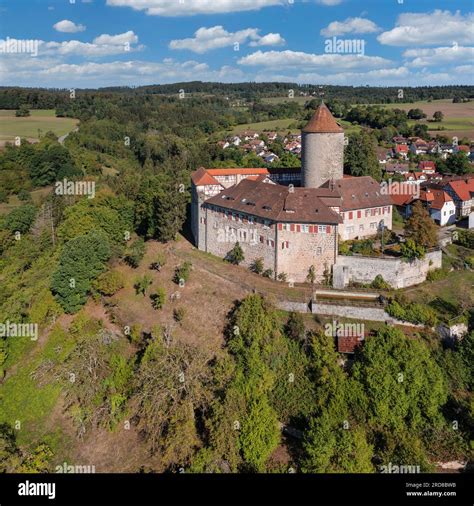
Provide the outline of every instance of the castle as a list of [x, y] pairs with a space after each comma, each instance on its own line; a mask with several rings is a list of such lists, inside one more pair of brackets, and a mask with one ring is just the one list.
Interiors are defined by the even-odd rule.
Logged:
[[343, 176], [344, 148], [344, 132], [323, 102], [302, 131], [302, 170], [249, 168], [211, 169], [198, 168], [192, 175], [191, 227], [196, 246], [202, 250], [224, 258], [238, 241], [244, 252], [244, 265], [251, 265], [257, 258], [262, 258], [266, 269], [271, 269], [275, 278], [283, 272], [287, 281], [304, 282], [312, 265], [318, 282], [330, 273], [338, 258], [338, 241], [374, 236], [381, 227], [392, 228], [392, 198], [381, 191], [380, 184], [369, 176], [357, 177]]

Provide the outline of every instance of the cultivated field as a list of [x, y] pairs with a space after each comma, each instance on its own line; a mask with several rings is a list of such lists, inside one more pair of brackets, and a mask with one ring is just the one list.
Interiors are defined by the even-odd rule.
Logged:
[[30, 110], [30, 117], [15, 117], [15, 110], [0, 110], [0, 145], [4, 145], [5, 141], [12, 141], [17, 136], [31, 140], [37, 140], [41, 134], [51, 131], [58, 136], [64, 135], [72, 130], [76, 127], [78, 120], [70, 118], [56, 118], [54, 110]]
[[[451, 137], [455, 136], [459, 138], [467, 137], [474, 141], [474, 102], [462, 103], [454, 103], [449, 99], [435, 100], [431, 102], [423, 101], [412, 103], [388, 104], [384, 104], [383, 107], [401, 109], [407, 111], [411, 109], [418, 108], [422, 110], [427, 116], [426, 120], [416, 121], [409, 122], [412, 124], [423, 123], [428, 124], [430, 133], [433, 135], [437, 134]], [[432, 118], [435, 111], [441, 111], [444, 115], [443, 121], [439, 123], [435, 123], [428, 120]]]

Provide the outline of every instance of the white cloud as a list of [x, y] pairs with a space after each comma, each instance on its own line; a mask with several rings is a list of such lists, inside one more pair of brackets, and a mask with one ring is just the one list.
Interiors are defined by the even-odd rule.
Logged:
[[453, 14], [449, 11], [436, 10], [431, 13], [405, 13], [400, 15], [397, 20], [396, 27], [391, 30], [384, 32], [378, 36], [378, 41], [383, 44], [395, 46], [412, 46], [416, 45], [420, 46], [458, 43], [459, 44], [467, 44], [474, 43], [474, 32], [473, 28], [474, 20], [474, 13], [463, 15], [458, 11]]
[[128, 43], [133, 44], [138, 42], [138, 38], [136, 34], [132, 31], [128, 31], [121, 34], [115, 35], [103, 34], [97, 37], [93, 40], [94, 44], [103, 45], [101, 44], [110, 45], [123, 45]]
[[236, 43], [243, 44], [249, 41], [252, 46], [266, 46], [283, 45], [285, 41], [280, 34], [275, 34], [271, 33], [263, 36], [258, 35], [259, 30], [254, 28], [249, 28], [232, 33], [227, 31], [221, 25], [208, 28], [203, 27], [198, 29], [195, 33], [193, 38], [172, 40], [169, 45], [169, 49], [179, 50], [186, 49], [201, 54], [211, 50], [235, 45]]
[[99, 57], [122, 54], [142, 50], [145, 46], [141, 45], [137, 45], [138, 38], [133, 31], [129, 31], [122, 34], [114, 35], [103, 34], [95, 38], [92, 43], [75, 40], [64, 41], [62, 42], [38, 40], [38, 53], [39, 57], [48, 56], [60, 56], [65, 57], [75, 55], [85, 57]]
[[186, 0], [182, 3], [178, 0], [107, 0], [107, 5], [119, 7], [129, 7], [135, 10], [144, 11], [149, 15], [168, 16], [188, 16], [200, 14], [221, 14], [233, 12], [250, 11], [259, 10], [265, 7], [288, 5], [288, 0]]
[[270, 46], [279, 46], [287, 44], [285, 40], [281, 35], [277, 33], [269, 33], [256, 40], [251, 41], [249, 45], [253, 47]]
[[60, 21], [53, 25], [53, 27], [56, 31], [60, 32], [69, 33], [75, 33], [85, 31], [86, 27], [84, 25], [80, 24], [75, 24], [74, 22], [65, 19], [65, 20]]
[[413, 57], [413, 60], [407, 64], [413, 67], [421, 67], [448, 64], [453, 64], [474, 61], [474, 47], [465, 47], [455, 45], [455, 46], [432, 48], [419, 48], [406, 50], [403, 54], [404, 57], [409, 59]]
[[74, 87], [92, 87], [123, 85], [136, 85], [193, 81], [197, 79], [202, 81], [239, 82], [247, 78], [240, 69], [228, 66], [224, 66], [216, 70], [211, 70], [207, 64], [194, 61], [179, 62], [172, 59], [165, 59], [159, 62], [135, 61], [116, 61], [103, 63], [87, 62], [76, 64], [65, 63], [53, 58], [36, 59], [30, 57], [27, 65], [18, 58], [6, 58], [2, 60], [0, 67], [0, 80], [7, 85], [31, 86], [32, 83], [39, 86], [50, 86], [53, 81], [55, 86]]
[[365, 33], [374, 33], [380, 30], [376, 24], [370, 20], [364, 18], [356, 17], [354, 18], [348, 18], [342, 22], [336, 21], [332, 22], [325, 28], [320, 31], [321, 35], [328, 37], [352, 33], [362, 34]]
[[282, 51], [267, 51], [265, 52], [260, 50], [242, 58], [238, 62], [240, 65], [253, 66], [276, 69], [285, 68], [305, 69], [318, 68], [329, 68], [333, 70], [341, 69], [370, 68], [391, 65], [391, 61], [381, 57], [371, 56], [365, 56], [353, 54], [313, 54], [288, 50]]

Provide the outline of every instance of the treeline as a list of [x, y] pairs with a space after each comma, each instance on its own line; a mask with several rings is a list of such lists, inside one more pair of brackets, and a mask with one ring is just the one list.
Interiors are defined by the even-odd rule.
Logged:
[[[423, 100], [452, 99], [460, 100], [474, 98], [474, 86], [462, 85], [411, 87], [400, 87], [340, 86], [326, 85], [322, 86], [314, 85], [301, 85], [293, 83], [208, 83], [196, 81], [161, 85], [155, 85], [136, 87], [111, 87], [94, 90], [75, 90], [76, 95], [94, 95], [108, 98], [119, 95], [138, 97], [143, 96], [157, 95], [178, 96], [183, 90], [185, 94], [194, 94], [207, 95], [215, 101], [216, 97], [238, 99], [247, 102], [257, 101], [262, 98], [275, 97], [289, 97], [289, 90], [293, 90], [295, 96], [313, 96], [318, 97], [322, 91], [327, 100], [336, 100], [362, 104], [412, 102]], [[49, 109], [67, 105], [71, 90], [9, 87], [0, 87], [0, 109], [17, 109], [24, 104], [33, 109]], [[403, 89], [403, 98], [400, 98], [400, 89]]]

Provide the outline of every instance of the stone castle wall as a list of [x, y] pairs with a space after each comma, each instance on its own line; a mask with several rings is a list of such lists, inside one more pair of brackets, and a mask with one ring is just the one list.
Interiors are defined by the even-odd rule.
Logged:
[[388, 284], [397, 289], [421, 283], [426, 280], [427, 273], [431, 270], [441, 268], [442, 262], [442, 253], [439, 249], [438, 251], [428, 252], [423, 260], [416, 260], [412, 262], [407, 262], [400, 258], [382, 258], [358, 256], [345, 256], [339, 255], [333, 269], [333, 284], [334, 288], [343, 288], [351, 282], [367, 284], [372, 282], [377, 275], [381, 275]]
[[288, 282], [305, 282], [311, 264], [315, 266], [317, 281], [323, 280], [324, 272], [326, 268], [330, 271], [336, 259], [338, 230], [335, 226], [324, 226], [324, 233], [308, 233], [297, 230], [296, 225], [293, 226], [294, 230], [283, 230], [283, 225], [272, 223], [263, 224], [262, 219], [253, 218], [253, 222], [249, 222], [249, 217], [244, 215], [239, 218], [237, 212], [234, 219], [230, 219], [231, 213], [227, 215], [221, 210], [211, 209], [206, 205], [203, 209], [206, 224], [204, 246], [198, 248], [220, 257], [224, 258], [234, 246], [237, 241], [243, 249], [245, 259], [242, 265], [249, 267], [257, 258], [263, 258], [264, 264], [264, 269], [272, 269], [275, 277], [280, 273], [286, 273]]

